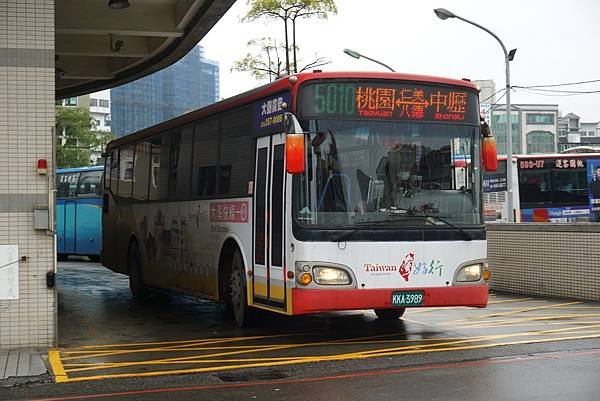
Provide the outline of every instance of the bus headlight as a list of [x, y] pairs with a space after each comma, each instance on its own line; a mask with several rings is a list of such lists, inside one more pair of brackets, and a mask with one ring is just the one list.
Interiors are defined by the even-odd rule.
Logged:
[[473, 264], [471, 265], [463, 266], [457, 273], [456, 277], [456, 281], [461, 282], [470, 282], [479, 281], [481, 278], [482, 268], [482, 264]]
[[333, 267], [315, 266], [313, 269], [313, 274], [315, 283], [325, 285], [347, 285], [351, 283], [351, 279], [349, 274], [345, 270]]

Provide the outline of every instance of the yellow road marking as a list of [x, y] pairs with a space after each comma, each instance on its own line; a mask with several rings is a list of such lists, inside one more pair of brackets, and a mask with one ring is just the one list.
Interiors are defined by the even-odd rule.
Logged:
[[[292, 359], [283, 361], [245, 364], [238, 365], [196, 368], [136, 373], [126, 373], [92, 376], [69, 378], [69, 382], [87, 381], [114, 378], [141, 377], [147, 377], [180, 374], [202, 373], [256, 367], [266, 367], [290, 365], [294, 364], [314, 362], [354, 359], [396, 355], [422, 353], [422, 350], [409, 350], [385, 354], [369, 355], [354, 354], [338, 355], [314, 358]], [[578, 336], [559, 338], [531, 339], [519, 341], [490, 344], [485, 344], [473, 345], [456, 348], [451, 347], [426, 350], [428, 352], [436, 352], [473, 349], [486, 348], [511, 345], [571, 340], [581, 339], [600, 338], [600, 334], [596, 335]]]
[[[479, 349], [510, 345], [581, 339], [600, 338], [600, 321], [591, 318], [586, 321], [556, 321], [563, 319], [574, 319], [598, 317], [600, 313], [571, 313], [547, 316], [520, 315], [529, 312], [557, 309], [567, 312], [576, 312], [565, 309], [594, 309], [600, 311], [600, 307], [588, 306], [576, 306], [580, 301], [551, 304], [544, 300], [542, 306], [526, 308], [493, 308], [497, 312], [444, 322], [426, 322], [405, 318], [405, 321], [423, 325], [444, 325], [458, 329], [491, 329], [499, 327], [532, 327], [528, 332], [482, 335], [471, 337], [452, 337], [399, 339], [396, 332], [372, 336], [316, 342], [299, 343], [259, 344], [253, 345], [246, 342], [298, 336], [302, 335], [311, 336], [317, 333], [307, 332], [276, 335], [217, 338], [208, 339], [85, 346], [78, 349], [61, 351], [54, 349], [49, 351], [49, 358], [56, 382], [82, 381], [126, 377], [147, 377], [185, 373], [200, 373], [256, 367], [271, 367], [305, 363], [416, 354], [420, 353]], [[305, 347], [333, 346], [357, 346], [350, 352], [320, 355], [301, 355], [307, 351], [293, 351]], [[163, 352], [172, 357], [127, 362], [127, 355], [143, 354]], [[113, 356], [124, 356], [121, 362], [86, 362], [87, 359], [96, 358], [104, 359]], [[463, 307], [444, 308], [410, 309], [407, 314], [456, 309]], [[490, 304], [500, 304], [532, 300], [531, 298], [493, 300]], [[384, 348], [356, 350], [360, 345], [388, 344]], [[152, 369], [144, 366], [173, 366], [172, 370], [142, 371]], [[290, 356], [269, 356], [270, 351], [289, 351]], [[187, 353], [192, 352], [207, 354], [176, 357], [175, 352]], [[123, 372], [92, 375], [112, 369], [127, 369]], [[72, 376], [76, 372], [90, 372], [92, 376]], [[321, 352], [328, 353], [337, 351], [328, 349]], [[137, 370], [138, 365], [141, 372], [132, 372], [127, 370]], [[192, 365], [183, 370], [181, 365]], [[535, 328], [548, 328], [543, 330], [535, 330]], [[238, 341], [244, 345], [232, 344]]]
[[[600, 312], [595, 314], [557, 315], [522, 318], [518, 318], [511, 320], [488, 321], [486, 322], [463, 322], [460, 326], [461, 329], [466, 328], [476, 328], [485, 327], [500, 326], [509, 323], [515, 323], [529, 321], [538, 321], [566, 319], [581, 317], [585, 317], [600, 316]], [[458, 323], [454, 323], [455, 326], [459, 325]], [[570, 323], [575, 324], [578, 322], [571, 322]]]
[[48, 356], [55, 382], [59, 383], [68, 381], [69, 380], [62, 363], [60, 358], [60, 354], [58, 349], [50, 349], [48, 352]]
[[[220, 339], [211, 339], [210, 341], [202, 340], [197, 340], [196, 343], [189, 343], [167, 347], [144, 348], [138, 349], [129, 349], [110, 351], [98, 351], [90, 354], [89, 351], [78, 351], [76, 350], [63, 352], [63, 354], [69, 355], [74, 354], [81, 354], [78, 356], [70, 356], [62, 359], [65, 360], [70, 360], [105, 356], [122, 355], [126, 354], [148, 352], [161, 352], [165, 350], [179, 350], [183, 351], [194, 345], [213, 344], [246, 340], [263, 339], [267, 338], [284, 337], [289, 336], [287, 335], [278, 335], [276, 336], [266, 336], [244, 337], [236, 337]], [[301, 334], [289, 334], [290, 336], [299, 335]]]
[[[418, 349], [421, 353], [425, 349], [430, 349], [439, 348], [440, 346], [462, 344], [506, 338], [529, 336], [534, 336], [542, 334], [554, 334], [566, 331], [576, 330], [576, 328], [568, 327], [567, 328], [539, 331], [533, 331], [521, 333], [514, 333], [475, 337], [430, 344], [422, 344], [373, 350], [361, 351], [341, 355], [356, 355], [385, 354], [401, 350]], [[250, 350], [244, 350], [242, 351], [216, 353], [205, 355], [196, 355], [187, 357], [169, 358], [165, 358], [154, 360], [107, 363], [101, 363], [94, 365], [75, 368], [66, 370], [70, 373], [75, 372], [95, 370], [102, 370], [134, 366], [157, 365], [171, 363], [211, 363], [213, 357], [233, 355], [237, 355], [254, 351]], [[325, 344], [321, 343], [289, 344], [273, 345], [273, 347], [257, 350], [257, 352], [305, 347]], [[322, 358], [326, 356], [312, 356], [310, 357], [299, 356], [287, 358], [294, 359], [310, 360]], [[245, 362], [252, 362], [257, 359], [247, 358]], [[586, 329], [592, 328], [600, 325], [589, 326], [583, 327]], [[228, 360], [221, 360], [217, 363], [223, 363]], [[453, 347], [453, 349], [460, 349], [460, 347]]]
[[515, 310], [508, 312], [495, 313], [459, 319], [454, 320], [441, 323], [442, 324], [455, 324], [461, 322], [469, 321], [488, 318], [495, 317], [509, 316], [521, 313], [524, 313], [536, 310], [549, 309], [561, 306], [579, 304], [583, 302], [577, 301], [572, 302], [564, 303], [557, 304], [545, 305], [538, 307], [526, 308]]
[[[188, 343], [218, 343], [222, 342], [223, 338], [212, 338], [208, 339], [201, 339], [183, 340], [160, 342], [127, 343], [115, 344], [110, 344], [92, 345], [82, 346], [83, 349], [90, 348], [112, 348], [152, 345], [162, 345], [171, 344], [180, 345]], [[307, 333], [303, 332], [299, 333], [293, 333], [278, 335], [254, 336], [229, 337], [227, 340], [236, 341], [260, 339], [276, 338], [280, 337], [302, 335]]]
[[504, 303], [518, 302], [530, 300], [533, 298], [520, 298], [518, 299], [511, 299], [496, 301], [489, 301], [488, 304], [489, 305]]

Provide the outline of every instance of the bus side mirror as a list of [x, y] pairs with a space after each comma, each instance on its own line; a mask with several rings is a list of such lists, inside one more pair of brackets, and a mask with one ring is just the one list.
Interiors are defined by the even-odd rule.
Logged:
[[292, 113], [286, 112], [284, 115], [284, 123], [286, 138], [285, 151], [286, 149], [286, 172], [292, 174], [302, 174], [305, 170], [305, 136], [297, 119]]
[[496, 172], [498, 165], [496, 141], [494, 137], [490, 136], [482, 138], [482, 162], [484, 170], [490, 172]]

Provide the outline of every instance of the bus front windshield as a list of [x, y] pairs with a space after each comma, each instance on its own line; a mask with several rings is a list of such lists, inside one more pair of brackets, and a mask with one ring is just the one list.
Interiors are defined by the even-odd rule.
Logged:
[[362, 120], [304, 120], [302, 124], [306, 133], [306, 170], [294, 178], [294, 218], [301, 225], [328, 228], [339, 228], [372, 224], [411, 227], [442, 225], [481, 225], [481, 197], [479, 167], [478, 130], [475, 126], [434, 123]]

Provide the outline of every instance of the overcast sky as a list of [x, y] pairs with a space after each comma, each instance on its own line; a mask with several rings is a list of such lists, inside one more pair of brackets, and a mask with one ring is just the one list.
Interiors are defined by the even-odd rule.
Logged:
[[[342, 53], [344, 48], [349, 48], [386, 63], [399, 72], [423, 74], [455, 78], [494, 79], [497, 90], [505, 86], [504, 57], [499, 43], [486, 32], [457, 19], [439, 20], [433, 12], [434, 8], [442, 7], [486, 27], [498, 35], [508, 49], [517, 48], [517, 54], [511, 65], [511, 84], [521, 86], [600, 80], [600, 1], [596, 0], [515, 0], [493, 1], [461, 0], [422, 0], [414, 1], [392, 0], [337, 0], [338, 13], [327, 20], [302, 20], [297, 25], [297, 39], [302, 58], [312, 62], [316, 53], [332, 61], [322, 70], [385, 70], [378, 65], [364, 59], [356, 60]], [[265, 20], [249, 23], [239, 22], [248, 8], [246, 0], [238, 0], [228, 12], [200, 43], [205, 47], [206, 57], [220, 62], [221, 96], [225, 98], [260, 85], [248, 73], [230, 72], [233, 61], [246, 55], [248, 40], [265, 36], [283, 38], [283, 23]], [[558, 104], [562, 114], [573, 112], [581, 117], [583, 122], [600, 121], [600, 93], [565, 96], [557, 93], [535, 94], [528, 91], [515, 89], [512, 93], [511, 103], [533, 103]], [[561, 90], [600, 91], [600, 81], [583, 85], [553, 88]]]

